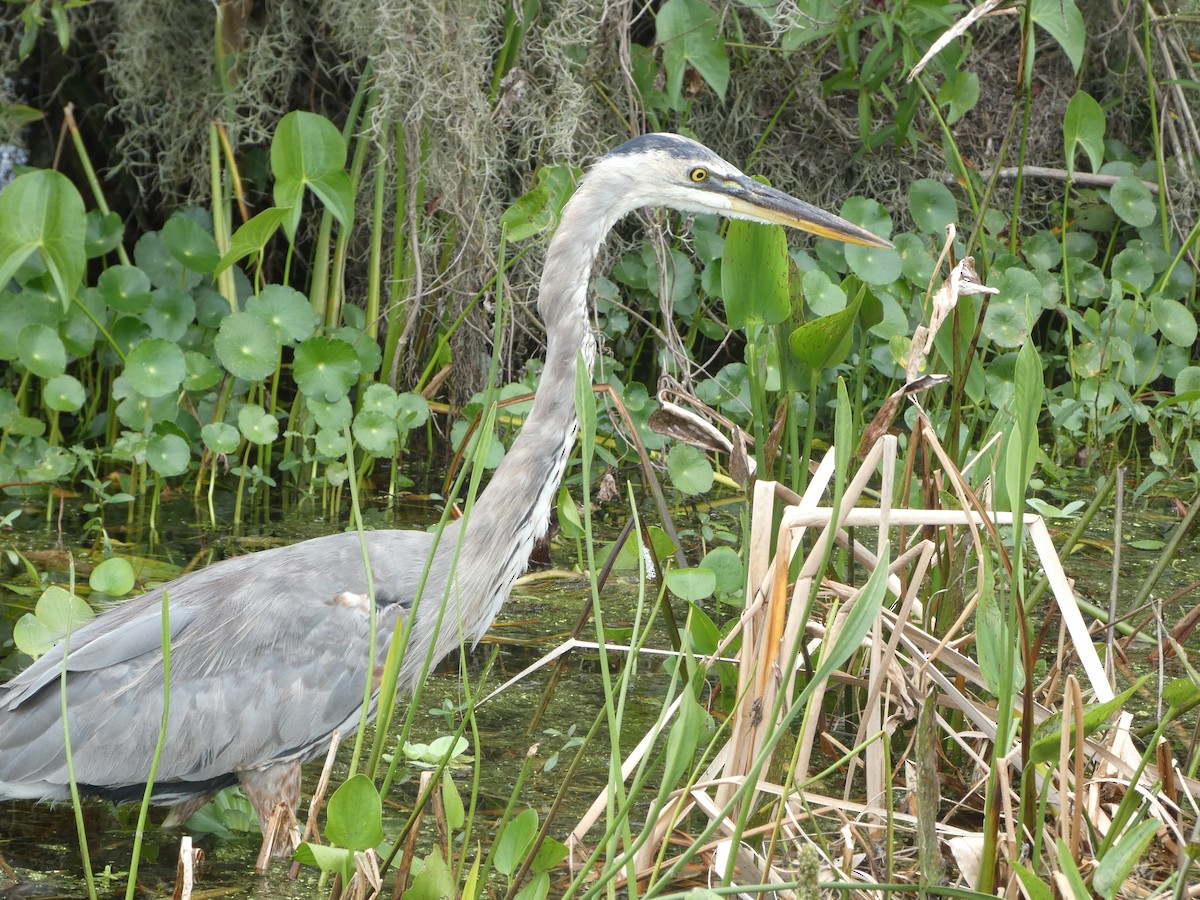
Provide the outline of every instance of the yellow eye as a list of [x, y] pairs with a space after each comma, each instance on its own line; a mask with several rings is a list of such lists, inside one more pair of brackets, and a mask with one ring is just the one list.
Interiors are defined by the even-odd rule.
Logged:
[[708, 170], [702, 167], [696, 167], [690, 171], [690, 180], [697, 183], [705, 181], [708, 177]]

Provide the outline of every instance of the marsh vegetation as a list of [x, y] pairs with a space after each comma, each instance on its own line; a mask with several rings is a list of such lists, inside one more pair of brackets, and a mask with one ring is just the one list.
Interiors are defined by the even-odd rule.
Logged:
[[[562, 896], [913, 891], [959, 896], [1194, 896], [1199, 805], [1193, 523], [1200, 499], [1200, 366], [1196, 365], [1200, 9], [1033, 0], [967, 11], [950, 3], [507, 2], [452, 9], [420, 1], [299, 3], [9, 0], [0, 43], [0, 453], [3, 667], [14, 673], [95, 609], [216, 559], [336, 530], [432, 526], [488, 478], [528, 412], [541, 334], [531, 307], [546, 242], [585, 162], [637, 130], [690, 132], [748, 171], [890, 239], [896, 249], [852, 247], [713, 218], [651, 214], [623, 224], [589, 293], [602, 343], [594, 393], [576, 398], [584, 428], [558, 496], [549, 565], [562, 587], [508, 613], [533, 635], [573, 635], [571, 649], [477, 712], [472, 705], [538, 655], [505, 642], [510, 625], [442, 671], [375, 741], [366, 776], [335, 764], [321, 843], [306, 844], [301, 887], [270, 870], [281, 891], [371, 890], [373, 877], [412, 896]], [[98, 869], [76, 883], [105, 894], [123, 889], [138, 848], [119, 836], [115, 855], [96, 848], [110, 828], [133, 829], [137, 811], [88, 806], [80, 819]], [[75, 817], [7, 803], [0, 849], [29, 881], [16, 845], [75, 846]], [[191, 824], [212, 859], [245, 857], [246, 805], [226, 794]], [[174, 884], [175, 836], [151, 830], [142, 849], [158, 883]]]

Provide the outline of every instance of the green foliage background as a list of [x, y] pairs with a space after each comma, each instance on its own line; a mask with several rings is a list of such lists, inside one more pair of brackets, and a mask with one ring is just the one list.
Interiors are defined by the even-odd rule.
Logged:
[[[1185, 49], [1195, 43], [1194, 21], [1131, 7], [1119, 27], [1089, 23], [1090, 7], [1039, 0], [975, 24], [946, 43], [913, 80], [906, 76], [965, 10], [940, 0], [894, 4], [661, 2], [359, 3], [202, 4], [137, 0], [114, 4], [21, 0], [0, 69], [9, 73], [3, 129], [44, 170], [7, 188], [0, 237], [1, 358], [9, 362], [0, 390], [3, 482], [93, 481], [112, 464], [131, 475], [116, 497], [174, 478], [200, 493], [227, 459], [243, 487], [337, 485], [346, 477], [345, 425], [367, 459], [395, 459], [428, 414], [422, 392], [450, 362], [455, 376], [433, 393], [470, 413], [488, 367], [497, 278], [516, 311], [504, 324], [502, 360], [517, 396], [536, 380], [521, 367], [541, 339], [532, 308], [543, 245], [580, 165], [634, 132], [669, 129], [693, 134], [752, 173], [893, 237], [899, 252], [818, 245], [794, 252], [791, 319], [747, 326], [728, 340], [723, 228], [700, 221], [687, 234], [661, 215], [622, 229], [593, 293], [611, 361], [603, 370], [639, 424], [655, 409], [651, 384], [665, 370], [765, 442], [764, 426], [785, 409], [823, 429], [835, 371], [853, 372], [852, 395], [864, 423], [901, 376], [913, 325], [924, 319], [944, 227], [957, 222], [956, 255], [972, 255], [995, 297], [967, 301], [939, 336], [933, 369], [954, 373], [954, 385], [932, 404], [957, 450], [1006, 425], [1016, 348], [1035, 339], [1046, 374], [1050, 464], [1139, 455], [1166, 473], [1194, 472], [1200, 452], [1192, 427], [1200, 369], [1190, 364], [1196, 337], [1193, 265], [1197, 144], [1186, 124], [1197, 95]], [[1103, 186], [993, 174], [1020, 163], [1114, 176]], [[855, 304], [832, 355], [792, 331]], [[507, 260], [496, 257], [502, 221], [512, 241]]]

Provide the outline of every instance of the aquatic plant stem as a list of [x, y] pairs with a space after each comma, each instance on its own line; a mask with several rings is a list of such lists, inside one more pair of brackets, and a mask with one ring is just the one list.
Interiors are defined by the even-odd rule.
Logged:
[[370, 249], [367, 273], [368, 278], [365, 317], [365, 332], [373, 340], [378, 338], [381, 298], [382, 266], [382, 243], [384, 228], [384, 206], [390, 133], [390, 128], [380, 128], [375, 143], [377, 160], [374, 171]]
[[351, 521], [357, 534], [365, 573], [369, 621], [368, 654], [363, 698], [360, 716], [360, 727], [357, 728], [347, 776], [351, 777], [357, 772], [366, 730], [365, 724], [368, 720], [371, 703], [377, 647], [377, 610], [373, 574], [366, 542], [357, 482], [354, 471], [354, 448], [349, 421], [343, 427], [351, 504]]
[[[83, 141], [73, 113], [73, 104], [69, 103], [64, 108], [64, 120], [67, 126], [81, 166], [92, 193], [97, 206], [101, 213], [107, 216], [111, 211], [107, 203]], [[122, 265], [130, 265], [131, 261], [123, 245], [119, 242], [114, 249]]]
[[107, 344], [123, 365], [125, 364], [126, 360], [125, 354], [101, 321], [97, 318], [87, 306], [80, 301], [78, 294], [72, 297], [72, 301], [87, 317], [103, 336]]
[[163, 589], [161, 605], [161, 636], [163, 675], [164, 680], [163, 709], [160, 723], [160, 727], [139, 813], [135, 834], [126, 892], [126, 900], [133, 900], [137, 886], [137, 875], [140, 859], [141, 848], [148, 816], [155, 781], [164, 745], [169, 716], [170, 700], [171, 634], [169, 622], [168, 591]]
[[[215, 123], [209, 125], [209, 144], [211, 209], [214, 238], [220, 255], [224, 256], [230, 250], [231, 230], [229, 226], [228, 213], [222, 182], [221, 155], [220, 143]], [[231, 313], [238, 312], [237, 295], [232, 266], [226, 266], [217, 277], [218, 291], [230, 306]]]
[[[349, 242], [353, 231], [352, 223], [339, 226], [335, 243], [330, 275], [329, 296], [326, 313], [326, 326], [331, 329], [336, 328], [341, 324], [341, 314], [345, 296], [345, 274]], [[366, 132], [368, 123], [378, 99], [378, 93], [372, 89], [367, 91], [360, 118], [358, 106], [352, 108], [352, 117], [348, 119], [342, 135], [349, 146], [355, 123], [360, 123], [364, 132], [357, 140], [350, 166], [350, 177], [355, 196], [359, 193], [366, 156], [371, 143]], [[363, 83], [369, 82], [369, 71], [363, 75]]]
[[762, 367], [760, 363], [765, 364], [765, 359], [760, 361], [760, 352], [758, 348], [758, 325], [750, 324], [745, 331], [745, 356], [753, 416], [753, 429], [757, 461], [761, 471], [765, 471], [766, 434], [765, 401], [765, 389], [761, 373]]
[[[67, 677], [71, 628], [69, 624], [63, 644], [63, 660], [60, 672], [60, 702], [64, 741], [64, 757], [67, 771], [69, 788], [86, 883], [90, 900], [97, 900], [96, 887], [89, 854], [81, 800], [74, 768], [70, 737], [67, 700]], [[75, 592], [75, 570], [73, 557], [68, 555], [70, 581], [69, 585], [71, 594]]]
[[[1070, 556], [1114, 488], [1116, 483], [1116, 470], [1110, 471], [1098, 488], [1092, 500], [1083, 512], [1076, 520], [1073, 528], [1061, 545], [1057, 548], [1060, 558], [1065, 559]], [[1028, 615], [1049, 587], [1049, 580], [1043, 575], [1032, 591], [1027, 596], [1025, 603], [1025, 613]]]
[[1137, 608], [1145, 604], [1158, 581], [1170, 565], [1178, 559], [1179, 547], [1184, 537], [1190, 532], [1200, 510], [1200, 494], [1197, 494], [1193, 499], [1186, 513], [1177, 525], [1161, 551], [1150, 572], [1143, 581], [1130, 607]]
[[[609, 755], [609, 789], [606, 793], [608, 819], [612, 821], [627, 798], [621, 772], [621, 710], [615, 699], [604, 634], [603, 611], [599, 600], [595, 564], [590, 496], [591, 466], [595, 448], [596, 402], [587, 365], [580, 354], [576, 364], [575, 403], [578, 420], [581, 472], [583, 491], [583, 540], [593, 606], [593, 613], [600, 665], [601, 681], [607, 715], [610, 744]], [[627, 866], [627, 889], [632, 900], [637, 898], [636, 871], [631, 857]], [[608, 840], [607, 851], [610, 858], [617, 858], [621, 853], [615, 830]], [[634, 838], [627, 819], [623, 823], [624, 846], [629, 846]], [[615, 897], [615, 887], [609, 881], [607, 888], [610, 897]]]
[[1142, 35], [1147, 87], [1146, 96], [1151, 125], [1148, 132], [1155, 155], [1157, 184], [1158, 182], [1159, 224], [1164, 250], [1169, 253], [1171, 228], [1167, 207], [1167, 188], [1165, 176], [1166, 163], [1163, 154], [1156, 89], [1157, 85], [1153, 69], [1154, 56], [1151, 29], [1152, 6], [1148, 3], [1143, 5]]
[[411, 284], [415, 289], [414, 294], [420, 295], [420, 265], [417, 219], [423, 207], [424, 184], [421, 167], [418, 160], [416, 183], [410, 199], [408, 180], [408, 146], [404, 124], [399, 121], [396, 125], [395, 179], [396, 191], [394, 207], [394, 233], [392, 250], [391, 279], [387, 309], [387, 324], [384, 340], [382, 377], [393, 389], [397, 389], [402, 353], [401, 340], [404, 336], [408, 316], [403, 304]]

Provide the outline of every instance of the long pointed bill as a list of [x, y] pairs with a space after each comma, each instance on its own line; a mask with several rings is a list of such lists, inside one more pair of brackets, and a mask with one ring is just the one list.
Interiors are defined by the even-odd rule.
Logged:
[[739, 179], [737, 188], [731, 188], [728, 194], [732, 212], [753, 219], [798, 229], [823, 237], [847, 243], [882, 248], [893, 248], [891, 243], [842, 218], [749, 178]]

